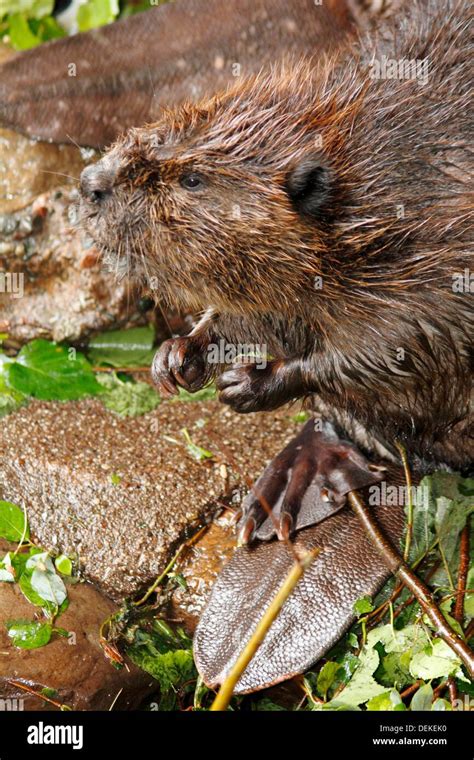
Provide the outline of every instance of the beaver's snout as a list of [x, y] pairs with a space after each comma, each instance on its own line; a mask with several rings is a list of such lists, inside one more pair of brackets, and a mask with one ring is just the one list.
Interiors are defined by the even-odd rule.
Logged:
[[88, 166], [82, 171], [80, 179], [80, 191], [83, 199], [93, 203], [99, 203], [111, 194], [114, 187], [117, 174], [117, 169], [115, 165], [109, 161], [102, 160], [92, 165]]

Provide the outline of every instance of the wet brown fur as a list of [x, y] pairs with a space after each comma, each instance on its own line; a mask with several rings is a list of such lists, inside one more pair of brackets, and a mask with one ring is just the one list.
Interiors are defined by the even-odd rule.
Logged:
[[[468, 145], [473, 133], [471, 97], [472, 11], [469, 2], [422, 2], [377, 41], [364, 38], [359, 45], [318, 61], [289, 61], [251, 78], [211, 101], [166, 112], [158, 123], [128, 132], [102, 159], [103, 170], [114, 175], [114, 194], [100, 208], [83, 204], [84, 225], [99, 245], [171, 303], [197, 312], [212, 306], [220, 315], [212, 330], [233, 342], [264, 342], [275, 356], [301, 358], [307, 384], [317, 402], [353, 432], [355, 422], [392, 450], [395, 438], [404, 442], [412, 455], [431, 463], [469, 469], [473, 461], [472, 375], [473, 293], [453, 291], [453, 278], [472, 267], [472, 152]], [[323, 165], [330, 179], [329, 196], [316, 220], [299, 213], [288, 195], [287, 182], [293, 170], [307, 160]], [[429, 59], [428, 83], [424, 86], [416, 80], [371, 79], [369, 62], [384, 55], [392, 59]], [[179, 181], [188, 171], [202, 175], [205, 185], [195, 193], [182, 188]], [[323, 289], [314, 289], [316, 277], [322, 277]]]

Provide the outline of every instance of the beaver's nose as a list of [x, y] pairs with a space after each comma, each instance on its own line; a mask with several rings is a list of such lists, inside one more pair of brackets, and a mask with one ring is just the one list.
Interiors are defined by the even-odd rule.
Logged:
[[80, 189], [82, 196], [90, 202], [99, 203], [107, 197], [112, 191], [115, 182], [116, 172], [111, 166], [106, 166], [102, 160], [93, 165], [88, 166], [82, 171], [80, 179]]

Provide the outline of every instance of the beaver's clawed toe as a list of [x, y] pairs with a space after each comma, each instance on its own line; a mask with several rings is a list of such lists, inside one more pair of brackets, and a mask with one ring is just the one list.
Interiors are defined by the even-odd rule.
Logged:
[[380, 468], [374, 468], [352, 443], [339, 438], [331, 424], [313, 419], [308, 421], [299, 434], [269, 464], [244, 501], [242, 517], [238, 525], [239, 544], [248, 543], [254, 539], [267, 540], [276, 535], [280, 539], [286, 539], [296, 530], [316, 524], [345, 506], [347, 492], [380, 482], [383, 476]]
[[194, 392], [200, 389], [208, 382], [211, 372], [204, 353], [202, 343], [191, 335], [167, 340], [161, 345], [154, 358], [152, 366], [152, 378], [163, 398], [169, 398], [178, 394], [178, 387], [182, 387], [190, 392]]
[[217, 379], [216, 383], [219, 391], [219, 400], [240, 413], [272, 410], [291, 400], [295, 395], [292, 389], [285, 381], [283, 371], [286, 363], [280, 360], [268, 361], [265, 365], [254, 363], [239, 363], [233, 364], [231, 369], [224, 371]]

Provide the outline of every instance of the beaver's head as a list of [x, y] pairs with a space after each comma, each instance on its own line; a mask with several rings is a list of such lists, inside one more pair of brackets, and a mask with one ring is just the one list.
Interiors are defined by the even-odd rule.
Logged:
[[127, 132], [99, 162], [86, 168], [81, 177], [81, 214], [83, 225], [96, 244], [126, 270], [175, 303], [197, 309], [209, 305], [229, 309], [294, 309], [303, 288], [313, 289], [325, 258], [331, 255], [331, 229], [340, 194], [340, 182], [336, 190], [336, 169], [331, 160], [331, 142], [338, 138], [334, 125], [334, 110], [328, 105], [317, 114], [312, 109], [311, 83], [302, 65], [296, 70], [260, 75], [246, 81], [233, 90], [199, 106], [188, 105], [165, 113], [159, 122]]

